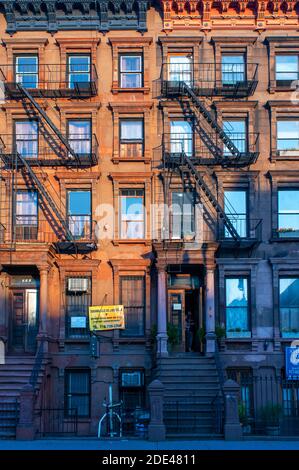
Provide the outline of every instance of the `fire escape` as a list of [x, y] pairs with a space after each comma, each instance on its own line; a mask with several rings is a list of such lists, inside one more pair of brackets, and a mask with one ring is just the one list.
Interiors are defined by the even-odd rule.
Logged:
[[[42, 237], [42, 241], [52, 242], [58, 253], [81, 254], [89, 253], [97, 248], [92, 223], [88, 230], [83, 230], [83, 236], [76, 236], [71, 228], [77, 223], [67, 216], [67, 209], [56, 189], [48, 177], [46, 168], [64, 167], [77, 170], [94, 166], [98, 161], [98, 143], [95, 135], [91, 135], [86, 149], [82, 152], [80, 145], [74, 146], [68, 137], [63, 134], [49, 117], [44, 109], [49, 104], [47, 99], [66, 98], [86, 99], [96, 95], [98, 79], [95, 67], [91, 67], [88, 81], [84, 81], [69, 83], [66, 68], [58, 65], [47, 65], [39, 70], [38, 81], [33, 87], [26, 87], [13, 77], [13, 66], [0, 66], [0, 72], [4, 87], [6, 100], [12, 100], [21, 101], [29, 120], [38, 118], [38, 153], [33, 156], [24, 155], [19, 149], [15, 138], [11, 135], [2, 137], [0, 148], [0, 157], [2, 161], [2, 172], [10, 175], [10, 195], [9, 208], [5, 211], [11, 213], [11, 218], [7, 215], [7, 226], [1, 223], [1, 244], [5, 242], [15, 249], [17, 239], [16, 234], [16, 194], [18, 189], [17, 176], [20, 172], [28, 188], [37, 191], [39, 198], [39, 203], [50, 227], [51, 237]], [[36, 233], [34, 237], [37, 241], [41, 241]], [[27, 234], [27, 241], [32, 237]], [[9, 232], [9, 237], [5, 232]]]
[[233, 207], [226, 202], [224, 193], [215, 188], [215, 184], [212, 179], [211, 169], [218, 167], [225, 169], [238, 169], [245, 168], [256, 162], [259, 154], [258, 149], [258, 134], [246, 132], [246, 136], [235, 135], [219, 124], [213, 106], [213, 98], [221, 99], [238, 100], [248, 97], [254, 93], [257, 85], [257, 64], [246, 64], [247, 69], [245, 73], [235, 72], [233, 66], [228, 79], [224, 80], [221, 74], [221, 64], [180, 64], [175, 71], [171, 73], [172, 64], [167, 63], [162, 66], [161, 77], [158, 81], [158, 94], [160, 98], [160, 104], [167, 107], [167, 103], [175, 100], [179, 105], [185, 118], [192, 119], [192, 134], [180, 136], [164, 133], [162, 147], [162, 165], [160, 160], [160, 173], [162, 181], [165, 202], [167, 202], [170, 185], [175, 175], [180, 177], [184, 188], [192, 186], [196, 189], [197, 194], [206, 214], [206, 220], [213, 221], [213, 233], [219, 243], [221, 248], [226, 249], [238, 248], [251, 249], [261, 240], [261, 220], [254, 220], [248, 217], [246, 221], [246, 233], [240, 233], [239, 226], [239, 216]]

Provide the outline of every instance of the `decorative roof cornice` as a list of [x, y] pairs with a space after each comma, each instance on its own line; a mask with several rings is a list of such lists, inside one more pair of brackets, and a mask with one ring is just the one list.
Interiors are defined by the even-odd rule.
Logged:
[[235, 1], [221, 0], [214, 1], [208, 0], [160, 0], [164, 15], [164, 31], [196, 29], [204, 31], [215, 30], [239, 29], [258, 30], [256, 31], [281, 29], [285, 30], [298, 28], [298, 18], [299, 18], [297, 6], [299, 2], [292, 0], [275, 0], [271, 1], [259, 0], [233, 0]]
[[149, 0], [83, 0], [79, 1], [69, 0], [64, 0], [61, 2], [54, 0], [33, 0], [29, 1], [25, 0], [1, 0], [0, 4], [4, 13], [7, 23], [7, 33], [12, 34], [18, 31], [47, 31], [51, 33], [61, 30], [96, 30], [104, 32], [111, 30], [136, 30], [142, 32], [146, 31], [146, 15], [150, 2]]

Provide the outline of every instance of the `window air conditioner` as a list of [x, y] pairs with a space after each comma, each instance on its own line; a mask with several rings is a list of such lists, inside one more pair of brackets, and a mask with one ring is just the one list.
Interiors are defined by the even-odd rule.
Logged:
[[143, 384], [143, 374], [139, 371], [135, 371], [137, 372], [123, 372], [122, 374], [122, 378], [121, 383], [122, 381], [122, 387], [141, 387]]
[[86, 292], [88, 289], [88, 279], [86, 278], [69, 278], [68, 281], [68, 289], [69, 291]]

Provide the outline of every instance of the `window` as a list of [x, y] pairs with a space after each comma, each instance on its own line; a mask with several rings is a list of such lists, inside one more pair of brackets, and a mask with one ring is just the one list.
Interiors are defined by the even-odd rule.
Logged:
[[120, 303], [124, 305], [125, 321], [125, 329], [120, 331], [121, 336], [126, 337], [144, 337], [145, 317], [145, 280], [144, 276], [120, 276]]
[[69, 338], [78, 338], [87, 336], [89, 331], [88, 324], [88, 309], [91, 304], [91, 277], [68, 277], [66, 280], [66, 336]]
[[15, 121], [15, 142], [16, 150], [22, 157], [29, 158], [38, 158], [38, 122], [29, 120], [23, 120], [21, 121]]
[[120, 55], [120, 88], [140, 88], [143, 86], [142, 75], [142, 55], [129, 55]]
[[[243, 190], [225, 190], [224, 195], [224, 210], [230, 221], [239, 235], [239, 236], [244, 238], [247, 237], [247, 192]], [[229, 231], [225, 228], [225, 237], [228, 238], [232, 236]]]
[[65, 369], [65, 411], [66, 417], [74, 416], [77, 412], [78, 417], [90, 417], [90, 403], [91, 399], [90, 394], [90, 369]]
[[[247, 150], [247, 124], [245, 119], [240, 119], [238, 120], [234, 119], [229, 120], [223, 120], [223, 128], [225, 132], [239, 151], [240, 152], [245, 153]], [[226, 146], [224, 149], [224, 155], [228, 156], [232, 154]]]
[[74, 120], [68, 120], [68, 140], [70, 145], [72, 149], [77, 155], [82, 156], [91, 154], [91, 120], [84, 120], [76, 119]]
[[145, 397], [144, 376], [144, 371], [139, 369], [120, 369], [119, 390], [120, 399], [123, 403], [123, 431], [125, 435], [135, 434], [136, 430], [136, 419], [138, 419], [138, 414], [144, 416]]
[[144, 139], [143, 120], [134, 120], [122, 119], [120, 122], [120, 154], [122, 158], [141, 158], [143, 155], [143, 143]]
[[23, 240], [36, 239], [38, 231], [38, 196], [36, 191], [24, 190], [19, 190], [16, 194], [16, 205], [15, 209], [16, 213], [16, 240]]
[[179, 154], [181, 155], [183, 151], [187, 156], [191, 157], [193, 154], [193, 134], [192, 125], [187, 121], [182, 121], [176, 120], [178, 121], [170, 121], [170, 150], [171, 154]]
[[91, 60], [89, 55], [68, 55], [68, 85], [70, 89], [74, 89], [77, 87], [89, 87], [91, 79]]
[[91, 195], [90, 191], [78, 190], [69, 190], [68, 193], [68, 227], [74, 238], [78, 240], [83, 239], [91, 240]]
[[120, 231], [122, 239], [140, 239], [144, 238], [145, 234], [145, 225], [144, 194], [144, 190], [140, 189], [130, 189], [126, 190], [121, 190], [120, 197]]
[[36, 89], [38, 86], [38, 55], [21, 55], [15, 57], [15, 78], [16, 82], [29, 89]]
[[168, 81], [180, 82], [181, 81], [186, 83], [189, 85], [193, 82], [193, 60], [192, 56], [188, 55], [184, 56], [185, 55], [169, 55], [168, 74]]
[[227, 337], [250, 337], [249, 317], [248, 300], [248, 279], [245, 277], [230, 278], [230, 277], [225, 279], [226, 303], [225, 311], [226, 317], [226, 333]]
[[222, 81], [223, 85], [233, 85], [239, 82], [244, 82], [246, 79], [245, 58], [243, 54], [222, 54]]
[[171, 235], [172, 239], [182, 239], [186, 237], [194, 237], [195, 233], [195, 207], [194, 194], [190, 192], [172, 192], [172, 212]]
[[290, 155], [290, 151], [294, 151], [297, 156], [299, 149], [299, 120], [277, 120], [277, 149], [282, 156], [286, 151], [286, 155]]
[[276, 55], [275, 66], [276, 81], [277, 85], [284, 86], [289, 86], [293, 80], [298, 80], [299, 76], [298, 55]]
[[252, 370], [248, 368], [240, 369], [228, 368], [226, 372], [227, 372], [227, 379], [233, 380], [239, 384], [240, 388], [239, 402], [241, 406], [242, 412], [240, 418], [242, 420], [243, 415], [246, 422], [248, 417], [253, 417], [254, 411], [254, 406], [253, 399], [254, 395], [253, 384], [253, 377]]
[[299, 237], [299, 189], [282, 189], [278, 191], [278, 234], [279, 238], [288, 238]]
[[280, 319], [281, 333], [282, 337], [299, 337], [299, 277], [281, 277], [279, 280], [279, 297]]

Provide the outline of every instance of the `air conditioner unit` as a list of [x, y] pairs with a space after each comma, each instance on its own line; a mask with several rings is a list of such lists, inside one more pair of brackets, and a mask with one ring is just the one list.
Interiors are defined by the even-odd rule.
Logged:
[[88, 279], [86, 278], [69, 278], [68, 281], [68, 289], [69, 291], [86, 292], [88, 289]]
[[139, 387], [143, 386], [143, 374], [140, 370], [135, 372], [124, 372], [122, 373], [121, 382], [122, 387]]

